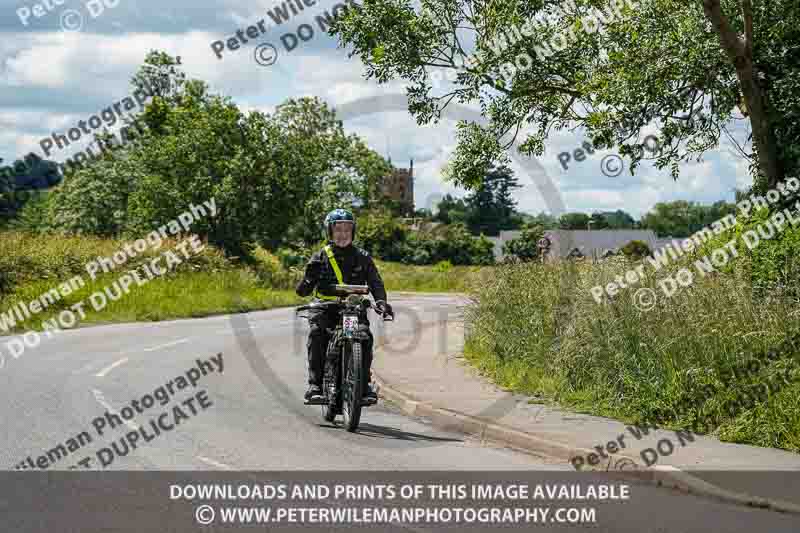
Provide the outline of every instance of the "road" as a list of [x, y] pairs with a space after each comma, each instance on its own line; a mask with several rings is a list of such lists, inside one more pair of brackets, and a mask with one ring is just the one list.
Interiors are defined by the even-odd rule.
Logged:
[[[319, 408], [301, 404], [305, 385], [305, 321], [295, 318], [292, 308], [253, 313], [156, 323], [125, 324], [76, 329], [60, 333], [16, 359], [8, 358], [0, 372], [0, 384], [6, 400], [3, 405], [4, 441], [0, 454], [4, 470], [11, 470], [30, 456], [32, 461], [86, 430], [95, 440], [53, 463], [48, 471], [70, 468], [86, 457], [93, 457], [91, 468], [104, 471], [355, 471], [485, 471], [528, 472], [537, 479], [570, 472], [569, 466], [511, 450], [481, 444], [477, 439], [436, 429], [423, 420], [411, 418], [385, 403], [366, 409], [359, 432], [352, 434], [323, 420]], [[600, 517], [593, 529], [604, 531], [702, 531], [713, 525], [717, 531], [798, 531], [797, 517], [737, 507], [645, 485], [635, 485], [636, 504]], [[183, 408], [187, 415], [180, 424], [125, 454], [119, 452], [105, 469], [99, 466], [95, 452], [139, 427], [135, 423], [171, 409], [175, 401], [164, 407], [157, 404], [122, 428], [106, 429], [107, 438], [97, 437], [95, 422], [109, 409], [116, 412], [195, 367], [198, 359], [209, 361], [220, 352], [224, 371], [200, 376], [194, 389], [174, 391], [179, 400], [204, 390], [208, 407]], [[456, 312], [457, 300], [449, 296], [402, 297], [391, 299], [399, 312], [397, 321], [384, 326], [390, 346], [401, 346], [419, 335], [436, 334], [432, 324], [445, 313]], [[6, 491], [0, 501], [14, 496]]]

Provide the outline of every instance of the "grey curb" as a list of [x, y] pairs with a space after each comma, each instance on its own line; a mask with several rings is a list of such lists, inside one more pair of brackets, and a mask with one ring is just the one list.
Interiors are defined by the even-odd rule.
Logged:
[[[567, 461], [576, 456], [584, 456], [593, 451], [578, 448], [497, 423], [489, 421], [450, 409], [435, 406], [430, 402], [421, 400], [408, 393], [402, 392], [390, 384], [373, 369], [373, 379], [380, 385], [379, 396], [397, 405], [405, 414], [428, 418], [435, 427], [471, 435], [479, 435], [482, 442], [486, 441], [510, 447], [534, 455]], [[676, 489], [687, 493], [706, 497], [741, 506], [761, 508], [784, 513], [800, 514], [800, 505], [788, 502], [758, 497], [726, 490], [672, 466], [656, 466], [651, 468], [631, 470], [609, 470], [601, 465], [586, 470], [606, 471], [611, 475], [640, 481], [662, 487]], [[634, 458], [623, 454], [616, 454], [620, 458]], [[376, 346], [376, 356], [381, 349]]]

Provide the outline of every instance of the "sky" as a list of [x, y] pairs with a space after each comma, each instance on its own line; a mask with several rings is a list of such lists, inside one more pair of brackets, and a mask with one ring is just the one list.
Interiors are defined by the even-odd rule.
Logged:
[[[130, 80], [152, 48], [178, 56], [188, 77], [206, 80], [212, 92], [229, 96], [243, 109], [270, 112], [285, 99], [316, 95], [335, 108], [352, 104], [358, 109], [360, 100], [379, 95], [404, 95], [401, 83], [380, 85], [366, 78], [364, 65], [319, 29], [315, 17], [330, 13], [340, 0], [161, 0], [0, 0], [0, 154], [5, 164], [30, 152], [61, 163], [91, 142], [90, 134], [46, 156], [39, 142], [56, 132], [62, 133], [132, 94]], [[580, 130], [562, 130], [551, 135], [538, 162], [558, 191], [566, 211], [592, 212], [623, 209], [638, 219], [658, 202], [684, 200], [705, 203], [734, 199], [734, 188], [745, 188], [752, 184], [746, 161], [734, 153], [729, 142], [705, 154], [702, 161], [682, 164], [679, 180], [673, 181], [668, 169], [660, 170], [644, 161], [632, 177], [626, 168], [618, 177], [608, 177], [600, 170], [604, 157], [616, 154], [614, 150], [596, 151], [581, 162], [570, 160], [565, 171], [558, 154], [580, 148], [585, 139]], [[438, 123], [419, 126], [409, 112], [396, 107], [351, 114], [344, 122], [345, 131], [357, 134], [382, 157], [390, 156], [394, 166], [407, 168], [413, 158], [416, 208], [432, 207], [447, 192], [461, 197], [466, 193], [443, 180], [441, 170], [455, 150], [456, 121], [448, 117]], [[519, 209], [533, 214], [551, 210], [552, 202], [546, 202], [516, 157], [511, 165], [523, 186], [515, 194]], [[240, 29], [247, 41], [234, 50], [227, 47], [216, 53]], [[267, 13], [278, 7], [292, 18], [277, 26]], [[300, 33], [308, 41], [292, 38], [301, 24], [308, 24], [314, 34]], [[255, 39], [246, 34], [248, 26], [254, 26]], [[748, 133], [734, 131], [741, 141]], [[293, 14], [287, 3], [292, 2], [298, 15]], [[641, 139], [657, 129], [642, 131]], [[298, 46], [288, 51], [294, 40]]]

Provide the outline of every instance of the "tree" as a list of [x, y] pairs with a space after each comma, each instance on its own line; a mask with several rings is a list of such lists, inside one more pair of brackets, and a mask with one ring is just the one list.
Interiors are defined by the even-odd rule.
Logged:
[[272, 250], [294, 238], [307, 246], [320, 241], [320, 223], [327, 210], [368, 196], [369, 182], [389, 170], [382, 158], [353, 135], [347, 137], [333, 111], [317, 99], [290, 100], [277, 108], [273, 116], [259, 112], [243, 113], [229, 98], [209, 93], [207, 85], [199, 80], [186, 81], [175, 58], [153, 51], [133, 80], [134, 85], [157, 86], [165, 90], [146, 105], [141, 118], [147, 127], [137, 140], [118, 149], [116, 157], [110, 153], [66, 176], [48, 203], [50, 226], [65, 231], [109, 235], [146, 233], [172, 220], [190, 207], [215, 198], [217, 215], [196, 220], [189, 229], [234, 256], [248, 255], [251, 242]]
[[602, 215], [607, 225], [608, 229], [632, 229], [636, 227], [636, 220], [629, 214], [621, 209], [614, 212], [603, 212]]
[[[609, 227], [608, 221], [603, 213], [593, 213], [590, 217], [590, 219], [587, 223], [587, 228], [596, 230], [603, 229], [608, 229]], [[591, 223], [591, 226], [588, 225]]]
[[466, 222], [468, 208], [463, 199], [453, 197], [451, 194], [446, 194], [442, 200], [438, 203], [436, 213], [433, 220], [445, 224], [449, 224], [462, 222]]
[[58, 171], [58, 167], [54, 162], [44, 160], [34, 153], [30, 153], [21, 159], [17, 159], [12, 166], [2, 166], [3, 159], [0, 157], [0, 225], [4, 225], [13, 219], [32, 197], [36, 197], [36, 191], [47, 189], [57, 185], [62, 178]]
[[543, 212], [535, 216], [526, 214], [522, 214], [523, 223], [528, 226], [534, 226], [538, 225], [545, 229], [557, 229], [559, 226], [559, 222], [557, 218], [547, 213]]
[[[397, 77], [409, 80], [409, 110], [421, 124], [436, 120], [451, 101], [477, 103], [490, 121], [486, 127], [462, 122], [458, 128], [458, 144], [448, 175], [457, 183], [471, 189], [479, 186], [485, 168], [496, 161], [509, 161], [505, 154], [523, 125], [530, 132], [520, 147], [522, 154], [541, 155], [549, 131], [577, 125], [585, 128], [597, 148], [618, 146], [619, 153], [632, 157], [632, 173], [644, 155], [639, 142], [627, 143], [651, 123], [660, 128], [661, 153], [656, 158], [657, 168], [670, 167], [674, 179], [679, 178], [679, 164], [714, 148], [739, 114], [752, 130], [753, 153], [741, 146], [741, 155], [749, 159], [756, 182], [771, 187], [800, 164], [799, 130], [800, 99], [797, 82], [800, 77], [800, 7], [795, 0], [702, 0], [696, 3], [671, 0], [630, 1], [605, 23], [586, 18], [603, 1], [573, 0], [566, 2], [493, 2], [425, 0], [419, 10], [392, 0], [371, 0], [368, 9], [352, 10], [335, 21], [330, 31], [367, 66], [367, 76], [383, 83]], [[456, 73], [451, 91], [431, 90], [429, 71], [434, 68]], [[507, 31], [520, 27], [522, 32], [510, 38]], [[466, 51], [466, 42], [475, 42], [474, 50]]]
[[560, 229], [571, 230], [586, 230], [588, 226], [588, 222], [590, 221], [590, 217], [583, 213], [566, 213], [559, 218], [559, 225]]
[[657, 203], [642, 219], [641, 225], [645, 229], [650, 229], [660, 236], [687, 237], [727, 215], [736, 213], [736, 205], [723, 201], [719, 201], [711, 205], [702, 205], [694, 202], [680, 201]]
[[139, 69], [131, 81], [135, 89], [145, 90], [148, 94], [152, 92], [154, 98], [159, 98], [171, 104], [177, 103], [184, 93], [184, 87], [187, 82], [185, 73], [180, 69], [181, 63], [180, 56], [173, 57], [165, 52], [155, 50], [151, 50], [147, 55], [145, 62]]
[[322, 217], [331, 210], [338, 207], [352, 208], [356, 206], [368, 208], [372, 205], [373, 192], [379, 179], [391, 171], [390, 164], [365, 145], [356, 135], [345, 135], [341, 121], [337, 119], [335, 112], [319, 99], [305, 97], [296, 100], [291, 99], [276, 108], [274, 122], [286, 136], [286, 146], [293, 150], [293, 159], [302, 166], [293, 172], [299, 187], [295, 196], [286, 199], [302, 207], [302, 213], [289, 228], [290, 240], [303, 242], [307, 246], [317, 242], [320, 238]]
[[511, 169], [505, 166], [494, 169], [490, 169], [484, 176], [479, 186], [466, 198], [468, 227], [473, 234], [483, 234], [491, 236], [497, 236], [501, 230], [516, 229], [521, 223], [521, 219], [516, 214], [516, 202], [512, 196], [512, 191], [520, 187]]

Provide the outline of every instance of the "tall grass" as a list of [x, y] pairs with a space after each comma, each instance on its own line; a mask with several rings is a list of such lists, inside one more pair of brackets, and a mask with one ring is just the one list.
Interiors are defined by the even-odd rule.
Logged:
[[[101, 257], [110, 257], [130, 241], [95, 237], [29, 233], [18, 231], [1, 231], [0, 236], [0, 294], [13, 288], [46, 280], [53, 283], [59, 283], [75, 275], [80, 275], [88, 279], [86, 264]], [[236, 265], [227, 260], [220, 251], [207, 245], [199, 254], [194, 254], [176, 268], [178, 272], [191, 272], [195, 271], [216, 272], [235, 270]], [[148, 246], [143, 253], [116, 267], [114, 271], [120, 273], [139, 266], [161, 254], [166, 250], [173, 249], [180, 242], [175, 239], [166, 239], [158, 249]]]
[[[298, 305], [303, 301], [291, 291], [275, 290], [261, 286], [254, 274], [244, 270], [216, 272], [179, 272], [155, 278], [139, 288], [134, 282], [129, 293], [114, 301], [108, 300], [108, 304], [99, 311], [94, 311], [89, 300], [91, 294], [102, 291], [119, 277], [106, 274], [92, 281], [87, 278], [87, 284], [24, 322], [18, 324], [14, 331], [43, 330], [42, 323], [83, 300], [86, 317], [80, 320], [80, 325], [163, 320], [245, 312], [283, 306]], [[9, 308], [15, 300], [30, 301], [52, 287], [46, 283], [39, 283], [26, 286], [15, 292], [8, 304]], [[0, 311], [7, 307], [4, 301]]]
[[[760, 353], [778, 347], [786, 337], [800, 330], [800, 310], [793, 299], [755, 295], [746, 260], [728, 273], [696, 277], [693, 285], [666, 299], [656, 282], [666, 274], [650, 270], [644, 282], [620, 291], [615, 297], [599, 305], [589, 292], [593, 286], [610, 282], [635, 264], [617, 260], [595, 265], [588, 263], [523, 264], [499, 267], [476, 286], [466, 316], [470, 333], [467, 343], [467, 357], [481, 370], [506, 387], [583, 411], [632, 421], [660, 420], [672, 427], [705, 427], [727, 440], [800, 451], [800, 385], [795, 382], [748, 409], [735, 407], [736, 394], [793, 364], [793, 354], [785, 354], [753, 374], [739, 373], [738, 381], [726, 386], [720, 377], [727, 370]], [[658, 297], [657, 304], [647, 312], [631, 303], [639, 288], [652, 289]], [[686, 263], [670, 266], [670, 273]], [[709, 397], [707, 385], [715, 387]]]

